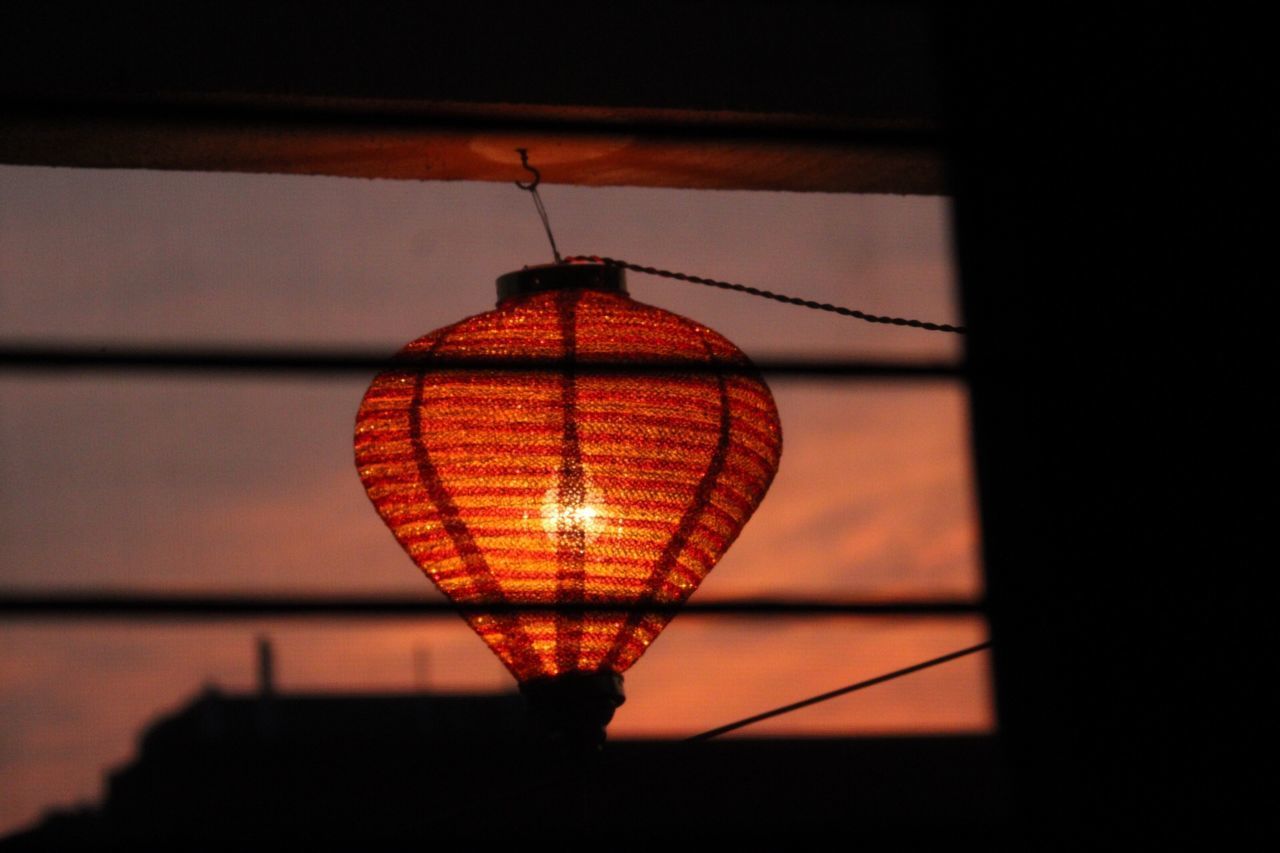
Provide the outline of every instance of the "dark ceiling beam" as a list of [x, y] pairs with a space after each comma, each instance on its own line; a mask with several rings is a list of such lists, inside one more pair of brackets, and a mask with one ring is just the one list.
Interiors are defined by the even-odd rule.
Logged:
[[85, 12], [55, 3], [0, 10], [0, 31], [11, 34], [0, 56], [0, 163], [31, 165], [292, 173], [427, 180], [513, 180], [522, 176], [513, 149], [527, 146], [549, 183], [818, 191], [938, 193], [943, 191], [933, 9], [930, 4], [647, 3], [642, 13], [622, 4], [557, 4], [549, 8], [485, 0], [448, 8], [419, 4], [337, 8], [335, 4], [264, 8], [234, 1], [207, 8], [176, 7], [132, 14], [116, 8]]

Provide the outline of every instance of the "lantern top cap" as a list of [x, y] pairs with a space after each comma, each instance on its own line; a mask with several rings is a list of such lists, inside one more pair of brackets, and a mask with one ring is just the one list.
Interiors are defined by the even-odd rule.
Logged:
[[498, 304], [514, 297], [538, 292], [577, 288], [626, 294], [625, 271], [619, 267], [590, 262], [565, 262], [561, 263], [530, 266], [501, 276], [496, 280]]

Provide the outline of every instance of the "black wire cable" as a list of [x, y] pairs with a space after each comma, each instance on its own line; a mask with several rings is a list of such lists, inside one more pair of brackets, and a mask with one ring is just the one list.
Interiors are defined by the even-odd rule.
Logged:
[[565, 262], [586, 261], [625, 269], [646, 274], [748, 294], [780, 302], [833, 313], [873, 323], [918, 328], [923, 330], [964, 334], [968, 331], [965, 327], [890, 316], [873, 315], [854, 309], [781, 294], [747, 285], [719, 280], [645, 266], [622, 260], [591, 255], [566, 257]]
[[454, 618], [458, 614], [646, 614], [765, 618], [798, 616], [967, 618], [982, 613], [982, 602], [959, 599], [849, 600], [741, 598], [666, 604], [618, 601], [541, 603], [519, 602], [456, 602], [413, 595], [358, 594], [328, 595], [310, 593], [272, 594], [248, 590], [236, 592], [173, 593], [145, 590], [74, 590], [49, 592], [0, 589], [0, 618], [44, 619], [48, 618], [221, 620], [312, 617], [337, 618]]
[[[193, 374], [221, 373], [233, 376], [362, 374], [367, 375], [386, 370], [412, 370], [428, 364], [421, 356], [330, 349], [198, 348], [142, 347], [130, 344], [108, 347], [67, 341], [36, 345], [0, 341], [0, 372], [125, 372]], [[858, 359], [818, 359], [762, 358], [749, 365], [700, 362], [687, 359], [641, 359], [619, 362], [577, 359], [572, 367], [584, 375], [619, 376], [668, 375], [672, 372], [703, 376], [765, 375], [805, 379], [908, 380], [949, 380], [965, 377], [969, 368], [964, 364], [946, 361], [881, 361]], [[516, 358], [471, 356], [465, 357], [436, 357], [428, 362], [432, 370], [527, 372], [561, 372], [569, 366], [565, 359], [553, 357]], [[1035, 377], [1034, 367], [1028, 367], [1028, 377]]]
[[957, 651], [825, 693], [754, 715], [701, 733], [688, 738], [686, 742], [704, 741], [741, 728], [825, 701], [892, 680], [966, 656], [991, 648], [991, 641], [983, 643]]
[[871, 323], [892, 325], [966, 335], [966, 327], [897, 317], [869, 314], [859, 310], [777, 293], [747, 285], [651, 267], [611, 258], [592, 255], [580, 255], [562, 258], [557, 247], [546, 209], [538, 192], [541, 176], [540, 171], [529, 162], [528, 148], [516, 148], [523, 167], [534, 176], [530, 183], [515, 181], [517, 188], [530, 193], [552, 249], [555, 263], [591, 262], [670, 279], [703, 285], [748, 294], [784, 303], [833, 313]]

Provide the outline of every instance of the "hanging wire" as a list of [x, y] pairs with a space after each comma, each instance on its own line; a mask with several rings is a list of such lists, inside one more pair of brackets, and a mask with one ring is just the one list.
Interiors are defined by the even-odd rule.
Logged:
[[704, 741], [741, 728], [825, 701], [876, 685], [988, 649], [992, 644], [988, 641], [983, 643], [960, 650], [825, 693], [754, 715], [701, 733], [688, 738], [686, 742]]
[[532, 173], [534, 180], [526, 184], [519, 181], [515, 182], [517, 187], [531, 194], [535, 207], [544, 227], [551, 246], [555, 263], [559, 264], [564, 262], [560, 254], [554, 237], [545, 206], [538, 192], [538, 187], [541, 181], [541, 172], [529, 163], [527, 148], [519, 148], [515, 150], [520, 154], [522, 164], [525, 169]]
[[902, 326], [932, 331], [966, 334], [966, 327], [897, 317], [873, 315], [854, 309], [776, 293], [747, 285], [654, 268], [616, 259], [591, 255], [566, 257], [565, 262], [585, 261], [592, 262], [665, 278], [694, 283], [722, 289], [745, 293], [780, 302], [834, 313], [872, 323]]
[[516, 181], [516, 187], [530, 193], [552, 249], [555, 263], [591, 262], [670, 279], [699, 284], [756, 296], [784, 303], [833, 313], [871, 323], [892, 325], [966, 335], [966, 327], [904, 318], [869, 314], [859, 310], [777, 293], [747, 285], [651, 267], [611, 258], [592, 255], [580, 255], [562, 258], [555, 240], [546, 209], [538, 191], [541, 180], [541, 171], [529, 163], [528, 148], [516, 148], [523, 167], [533, 175], [533, 180], [527, 183]]

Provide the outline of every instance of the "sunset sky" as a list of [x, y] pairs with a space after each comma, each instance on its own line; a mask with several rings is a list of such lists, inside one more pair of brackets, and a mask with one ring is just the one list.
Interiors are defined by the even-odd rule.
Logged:
[[[0, 167], [0, 335], [6, 342], [161, 345], [223, 344], [360, 348], [389, 354], [414, 337], [493, 306], [496, 276], [551, 257], [528, 196], [505, 184], [392, 182], [329, 178]], [[123, 588], [437, 594], [392, 538], [366, 498], [352, 460], [352, 426], [368, 377], [159, 377], [133, 374], [0, 375], [0, 585], [9, 589]], [[512, 680], [477, 637], [459, 620], [235, 623], [9, 622], [0, 633], [0, 834], [32, 821], [43, 808], [98, 797], [103, 771], [131, 759], [139, 730], [210, 683], [238, 690], [252, 686], [254, 637], [272, 636], [283, 690], [403, 690], [415, 687], [414, 650], [427, 653], [429, 687], [444, 690], [508, 688]], [[965, 389], [954, 380], [902, 384], [771, 379], [785, 436], [780, 472], [762, 506], [696, 597], [977, 597], [981, 590]], [[583, 188], [543, 185], [560, 248], [754, 284], [872, 312], [957, 322], [945, 198]], [[626, 677], [627, 697], [610, 735], [678, 737], [984, 640], [981, 619], [851, 618], [748, 620], [678, 617]], [[958, 337], [870, 324], [736, 294], [631, 274], [632, 296], [710, 325], [754, 357], [839, 355], [878, 358], [961, 358]], [[743, 736], [989, 730], [993, 723], [986, 658], [981, 654], [748, 729]]]

